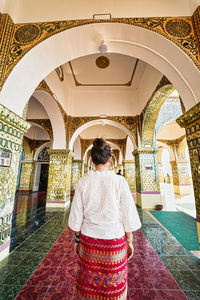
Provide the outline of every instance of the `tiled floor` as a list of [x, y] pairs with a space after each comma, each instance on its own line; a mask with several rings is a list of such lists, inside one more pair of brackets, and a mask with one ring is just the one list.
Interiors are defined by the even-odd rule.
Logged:
[[[35, 232], [30, 236], [9, 255], [4, 261], [0, 263], [0, 299], [4, 300], [11, 299], [25, 299], [29, 300], [34, 299], [73, 299], [75, 285], [76, 263], [76, 256], [73, 250], [73, 245], [74, 241], [73, 234], [67, 226], [67, 215], [59, 214], [52, 215], [48, 214], [43, 214], [43, 219]], [[189, 299], [193, 300], [200, 299], [200, 260], [182, 247], [173, 236], [149, 216], [146, 212], [139, 210], [140, 215], [143, 225], [142, 230], [135, 233], [134, 236], [135, 254], [129, 262], [128, 299], [156, 299], [160, 300], [165, 299]], [[27, 229], [27, 222], [31, 227], [31, 222], [29, 223], [29, 217], [35, 220], [32, 214], [28, 214], [30, 206], [27, 211], [26, 223], [24, 221], [24, 214], [22, 214], [22, 222], [15, 224], [15, 241], [21, 242], [18, 234], [25, 238], [26, 234], [22, 231]], [[38, 209], [34, 210], [37, 216], [42, 210], [39, 204]], [[29, 227], [32, 233], [33, 228]], [[23, 212], [22, 208], [19, 213]], [[42, 212], [40, 215], [42, 220]]]

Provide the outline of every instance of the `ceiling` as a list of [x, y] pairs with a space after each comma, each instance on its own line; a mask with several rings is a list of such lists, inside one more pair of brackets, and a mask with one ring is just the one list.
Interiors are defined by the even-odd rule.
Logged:
[[102, 122], [102, 125], [95, 125], [88, 128], [81, 132], [80, 137], [83, 139], [93, 139], [99, 137], [97, 138], [112, 139], [124, 139], [126, 138], [126, 134], [120, 129], [110, 125], [105, 124], [105, 126]]
[[173, 121], [162, 128], [157, 137], [157, 139], [172, 140], [174, 140], [179, 138], [185, 135], [185, 129], [180, 127], [176, 122], [177, 121]]
[[80, 87], [103, 87], [107, 86], [110, 87], [114, 87], [137, 88], [141, 80], [142, 75], [146, 64], [138, 59], [123, 55], [119, 54], [109, 53], [105, 53], [103, 54], [95, 54], [88, 56], [81, 57], [69, 62], [62, 66], [65, 79], [71, 82], [71, 87], [75, 86]]

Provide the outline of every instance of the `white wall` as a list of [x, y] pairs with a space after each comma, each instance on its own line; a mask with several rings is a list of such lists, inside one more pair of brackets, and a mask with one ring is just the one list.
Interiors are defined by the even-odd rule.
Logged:
[[192, 15], [193, 11], [199, 4], [199, 0], [170, 0], [166, 1], [152, 0], [123, 0], [125, 1], [117, 0], [95, 0], [91, 1], [72, 0], [74, 1], [60, 0], [55, 1], [53, 0], [1, 0], [0, 6], [1, 12], [8, 12], [16, 23], [25, 22], [51, 21], [55, 20], [72, 19], [83, 19], [92, 18], [93, 14], [102, 13], [111, 13], [113, 17], [129, 17], [174, 16], [183, 16]]

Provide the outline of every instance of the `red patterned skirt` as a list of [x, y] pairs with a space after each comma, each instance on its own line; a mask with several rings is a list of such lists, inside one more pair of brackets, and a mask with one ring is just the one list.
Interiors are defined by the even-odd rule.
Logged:
[[76, 300], [114, 300], [123, 300], [127, 299], [127, 249], [125, 236], [121, 238], [109, 240], [101, 239], [97, 239], [81, 235], [80, 250], [78, 258], [77, 283], [76, 290]]

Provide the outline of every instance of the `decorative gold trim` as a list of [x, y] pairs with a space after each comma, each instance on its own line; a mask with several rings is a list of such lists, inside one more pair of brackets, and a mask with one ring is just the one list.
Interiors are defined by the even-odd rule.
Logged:
[[185, 127], [198, 119], [199, 119], [200, 113], [200, 103], [198, 103], [189, 110], [186, 112], [175, 121], [179, 124], [180, 127]]
[[72, 73], [73, 78], [76, 86], [131, 86], [132, 84], [133, 78], [135, 74], [139, 59], [137, 59], [135, 64], [133, 70], [130, 80], [126, 83], [122, 83], [106, 84], [107, 83], [100, 84], [96, 83], [92, 84], [91, 83], [85, 84], [80, 83], [76, 78], [72, 65], [71, 61], [67, 62], [69, 63], [70, 69]]
[[174, 88], [172, 84], [168, 84], [159, 88], [152, 96], [145, 111], [144, 119], [142, 129], [142, 145], [144, 148], [146, 144], [147, 145], [153, 146], [154, 130], [157, 118], [159, 114], [161, 107], [167, 98], [174, 90]]
[[198, 44], [196, 35], [196, 31], [194, 32], [192, 17], [156, 17], [154, 18], [116, 18], [100, 20], [88, 19], [90, 20], [72, 20], [52, 22], [27, 23], [21, 24], [15, 24], [14, 33], [13, 31], [10, 37], [7, 33], [4, 37], [4, 39], [11, 39], [11, 43], [9, 43], [7, 59], [5, 56], [5, 63], [4, 76], [1, 80], [1, 87], [14, 67], [25, 54], [36, 45], [53, 35], [72, 28], [85, 25], [99, 23], [119, 23], [141, 27], [151, 31], [153, 31], [163, 36], [175, 44], [187, 54], [196, 66], [200, 69], [200, 53], [198, 50]]
[[157, 139], [156, 141], [164, 143], [170, 146], [177, 145], [181, 142], [186, 138], [186, 135], [184, 135], [178, 138], [173, 140], [161, 139]]
[[62, 66], [60, 66], [55, 69], [55, 70], [57, 74], [59, 79], [60, 79], [61, 82], [64, 81], [64, 74]]

